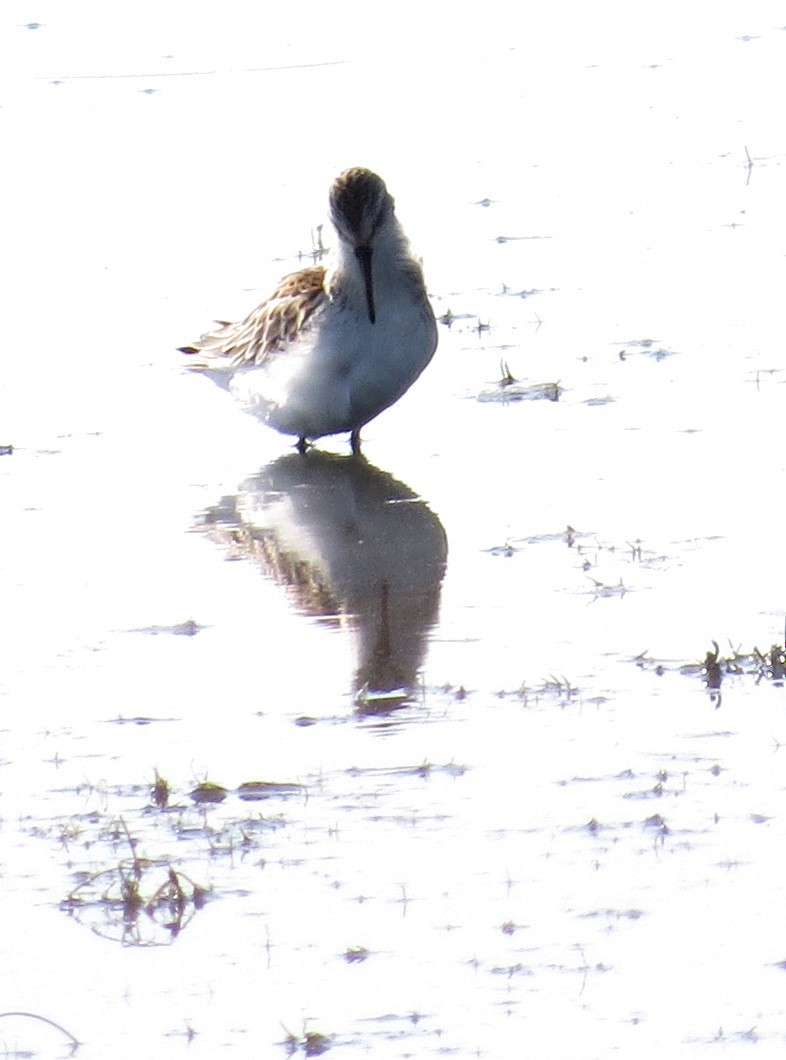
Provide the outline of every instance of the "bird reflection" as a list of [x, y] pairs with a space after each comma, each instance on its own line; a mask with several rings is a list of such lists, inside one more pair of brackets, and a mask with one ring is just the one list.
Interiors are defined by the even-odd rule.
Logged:
[[227, 497], [205, 513], [201, 523], [214, 539], [230, 545], [233, 554], [252, 560], [286, 590], [296, 607], [309, 615], [350, 627], [356, 633], [358, 662], [352, 685], [357, 709], [364, 713], [385, 713], [409, 701], [415, 689], [429, 631], [436, 621], [447, 553], [446, 534], [437, 516], [407, 487], [360, 457], [346, 457], [312, 451], [304, 455], [289, 454], [269, 464], [242, 484], [236, 496]]

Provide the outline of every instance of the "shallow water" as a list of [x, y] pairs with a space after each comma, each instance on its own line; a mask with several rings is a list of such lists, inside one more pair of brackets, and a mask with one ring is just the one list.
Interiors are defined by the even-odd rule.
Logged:
[[[4, 528], [0, 748], [0, 1012], [0, 1043], [9, 1055], [69, 1056], [72, 1034], [84, 1058], [340, 1051], [389, 1057], [456, 1055], [592, 1058], [616, 1053], [731, 1056], [783, 1045], [786, 936], [778, 916], [784, 828], [784, 690], [771, 645], [783, 645], [783, 170], [786, 142], [780, 111], [786, 38], [778, 5], [604, 5], [528, 13], [502, 3], [472, 14], [399, 11], [384, 46], [354, 9], [307, 8], [295, 27], [239, 3], [209, 14], [181, 5], [137, 4], [121, 24], [93, 3], [31, 7], [22, 0], [5, 5], [0, 118], [10, 166], [2, 226], [12, 250], [0, 391]], [[365, 431], [365, 463], [349, 461], [342, 438], [301, 459], [207, 382], [184, 373], [173, 350], [213, 318], [244, 314], [278, 277], [309, 255], [331, 177], [356, 162], [381, 171], [423, 262], [441, 329], [438, 356], [413, 390]]]

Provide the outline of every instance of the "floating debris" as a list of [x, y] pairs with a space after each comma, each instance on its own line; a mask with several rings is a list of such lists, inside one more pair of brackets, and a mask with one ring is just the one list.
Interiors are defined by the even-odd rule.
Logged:
[[218, 784], [211, 782], [202, 782], [195, 787], [190, 793], [190, 797], [196, 802], [200, 804], [209, 803], [218, 803], [223, 801], [229, 793], [227, 789]]
[[305, 790], [302, 785], [294, 783], [287, 783], [260, 781], [250, 781], [240, 784], [236, 790], [237, 795], [244, 801], [259, 801], [277, 796], [287, 796], [302, 794]]
[[514, 241], [543, 240], [547, 240], [553, 238], [549, 235], [536, 235], [514, 236], [502, 235], [495, 237], [494, 241], [499, 244], [503, 244]]
[[508, 363], [503, 359], [500, 363], [500, 378], [493, 389], [481, 391], [475, 398], [480, 402], [500, 402], [504, 403], [528, 400], [548, 400], [554, 402], [558, 402], [563, 391], [559, 382], [528, 384], [520, 382], [511, 372]]
[[369, 952], [365, 947], [359, 946], [352, 947], [348, 947], [343, 956], [347, 963], [359, 963], [364, 961], [370, 956]]
[[152, 625], [147, 627], [135, 628], [127, 630], [126, 632], [147, 634], [148, 635], [157, 635], [166, 634], [178, 636], [194, 636], [207, 627], [201, 625], [192, 619], [187, 619], [186, 621], [172, 625]]
[[658, 344], [658, 340], [644, 339], [627, 341], [619, 344], [615, 343], [619, 348], [618, 358], [622, 361], [627, 360], [629, 355], [643, 355], [658, 361], [677, 355], [677, 351], [672, 350]]

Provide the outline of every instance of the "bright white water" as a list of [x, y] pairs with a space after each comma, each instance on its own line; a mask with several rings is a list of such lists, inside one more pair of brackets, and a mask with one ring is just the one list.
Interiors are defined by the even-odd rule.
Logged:
[[[783, 343], [786, 14], [778, 3], [400, 5], [381, 18], [363, 5], [255, 5], [6, 3], [1, 15], [0, 133], [4, 147], [5, 322], [0, 384], [0, 498], [3, 514], [0, 705], [0, 1008], [62, 1023], [80, 1042], [83, 1059], [285, 1055], [275, 1043], [319, 1031], [337, 1052], [381, 1056], [747, 1056], [752, 1043], [774, 1056], [786, 1039], [782, 905], [784, 691], [768, 675], [725, 676], [719, 706], [698, 668], [715, 639], [724, 658], [782, 641], [786, 590], [783, 560]], [[310, 250], [331, 178], [352, 163], [378, 169], [423, 260], [437, 315], [452, 314], [433, 365], [403, 401], [364, 431], [368, 473], [358, 479], [345, 462], [281, 463], [289, 443], [244, 416], [208, 382], [184, 374], [174, 350], [215, 318], [242, 315]], [[82, 882], [96, 898], [130, 850], [121, 819], [144, 855], [212, 890], [175, 939], [146, 916], [124, 918], [99, 899], [68, 914], [59, 904]], [[0, 1040], [9, 1055], [68, 1056], [69, 1040], [53, 1026], [22, 1016], [0, 1018]], [[358, 687], [384, 683], [394, 669], [421, 689], [403, 709], [385, 715], [355, 704]], [[559, 402], [515, 400], [516, 386], [499, 389], [502, 361], [521, 385], [560, 383]], [[231, 789], [224, 802], [195, 808], [189, 792], [204, 778]], [[236, 788], [249, 780], [302, 785], [244, 802]], [[152, 807], [154, 768], [172, 784], [171, 810]]]

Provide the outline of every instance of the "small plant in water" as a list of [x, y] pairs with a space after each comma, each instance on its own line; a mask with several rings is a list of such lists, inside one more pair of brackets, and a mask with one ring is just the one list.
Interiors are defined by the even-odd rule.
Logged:
[[123, 859], [114, 868], [101, 871], [82, 879], [63, 902], [61, 908], [90, 926], [95, 933], [121, 942], [126, 945], [160, 945], [177, 937], [196, 911], [203, 907], [207, 891], [173, 868], [168, 861], [147, 859], [137, 853], [137, 844], [122, 818], [116, 824], [116, 834], [124, 836], [132, 855]]
[[286, 1037], [283, 1043], [289, 1056], [294, 1055], [301, 1047], [306, 1057], [319, 1056], [326, 1052], [331, 1046], [332, 1037], [315, 1031], [304, 1031], [302, 1036], [298, 1037], [284, 1027]]
[[158, 808], [163, 809], [168, 806], [171, 788], [167, 780], [160, 775], [157, 769], [154, 770], [154, 783], [151, 794], [154, 803]]
[[[710, 699], [717, 710], [722, 704], [722, 688], [726, 677], [753, 677], [757, 685], [763, 681], [770, 681], [781, 687], [786, 680], [786, 630], [783, 643], [775, 643], [763, 652], [754, 646], [751, 652], [746, 652], [729, 641], [728, 653], [722, 653], [717, 641], [711, 640], [712, 649], [706, 651], [701, 662], [696, 661], [679, 665], [679, 672], [688, 676], [701, 676]], [[651, 670], [662, 676], [667, 667], [648, 656], [645, 651], [632, 659], [640, 669]]]

